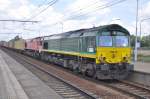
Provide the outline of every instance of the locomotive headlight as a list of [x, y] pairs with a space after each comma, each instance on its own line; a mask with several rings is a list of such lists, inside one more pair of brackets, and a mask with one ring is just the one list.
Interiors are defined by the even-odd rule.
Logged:
[[123, 60], [127, 60], [127, 57], [123, 57]]
[[103, 57], [104, 62], [106, 59], [106, 57]]
[[128, 57], [126, 55], [124, 58], [123, 56], [123, 61], [126, 62], [128, 61]]
[[106, 57], [102, 57], [101, 55], [100, 60], [102, 63], [105, 63], [106, 59]]

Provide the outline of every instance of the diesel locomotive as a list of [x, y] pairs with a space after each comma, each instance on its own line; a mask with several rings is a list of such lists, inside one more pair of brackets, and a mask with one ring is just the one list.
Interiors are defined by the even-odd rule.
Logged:
[[126, 29], [119, 25], [115, 24], [110, 24], [112, 25], [107, 25], [96, 27], [71, 31], [59, 34], [49, 35], [51, 36], [38, 37], [30, 40], [26, 40], [24, 49], [25, 50], [19, 49], [23, 51], [23, 53], [45, 61], [51, 62], [80, 73], [99, 79], [123, 79], [127, 77], [133, 69], [133, 65], [131, 63], [131, 56], [132, 50], [130, 44], [130, 34]]

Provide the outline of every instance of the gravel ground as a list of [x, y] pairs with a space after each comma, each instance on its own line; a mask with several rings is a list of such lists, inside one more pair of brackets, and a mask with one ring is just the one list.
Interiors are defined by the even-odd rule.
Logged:
[[30, 61], [31, 59], [32, 63], [40, 65], [38, 66], [43, 66], [45, 70], [51, 72], [53, 74], [58, 76], [67, 81], [68, 81], [73, 84], [79, 87], [84, 90], [88, 90], [88, 91], [93, 93], [103, 98], [104, 99], [127, 99], [132, 98], [119, 92], [112, 89], [99, 84], [97, 84], [93, 82], [83, 79], [82, 79], [79, 77], [64, 71], [53, 66], [49, 65], [46, 64], [30, 58]]

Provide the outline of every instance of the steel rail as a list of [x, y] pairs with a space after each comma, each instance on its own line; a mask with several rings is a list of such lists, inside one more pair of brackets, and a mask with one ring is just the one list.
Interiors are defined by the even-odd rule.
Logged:
[[[98, 84], [100, 84], [113, 89], [118, 90], [118, 91], [133, 97], [140, 99], [150, 99], [150, 90], [149, 88], [145, 88], [143, 85], [143, 87], [137, 84], [132, 83], [128, 81], [114, 81], [111, 83], [104, 81], [99, 81], [88, 77], [84, 77], [84, 79], [87, 79], [92, 81]], [[72, 84], [69, 84], [74, 87], [75, 87], [78, 89], [82, 92], [86, 93], [86, 94], [88, 93], [88, 95], [92, 95], [92, 94], [89, 94], [89, 92], [87, 92], [81, 89], [81, 88], [77, 88], [77, 86], [76, 86]], [[32, 64], [43, 71], [43, 68], [39, 66], [36, 65], [38, 64], [34, 64], [30, 62], [28, 63]], [[55, 76], [64, 82], [70, 83], [69, 82], [55, 75]], [[98, 97], [94, 95], [93, 95], [93, 99], [94, 98]], [[49, 71], [45, 71], [49, 74], [51, 74]], [[27, 59], [24, 59], [24, 61], [27, 61]], [[19, 54], [22, 56], [24, 55]]]
[[27, 63], [31, 65], [32, 66], [33, 66], [38, 69], [53, 77], [59, 80], [69, 86], [77, 91], [83, 95], [87, 97], [87, 99], [97, 99], [98, 96], [94, 95], [94, 94], [87, 91], [83, 90], [77, 86], [62, 78], [58, 76], [53, 74], [49, 71], [44, 69], [44, 68], [41, 67], [43, 66], [40, 66], [34, 63], [30, 60], [26, 58], [22, 55], [20, 57], [20, 54], [13, 53], [10, 51], [8, 51], [6, 52], [20, 59], [21, 60], [22, 60]]

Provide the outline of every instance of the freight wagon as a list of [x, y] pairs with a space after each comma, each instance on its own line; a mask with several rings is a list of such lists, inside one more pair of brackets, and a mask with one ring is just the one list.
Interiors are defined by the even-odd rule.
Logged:
[[0, 44], [0, 46], [5, 47], [3, 46], [8, 47], [8, 42], [4, 41], [1, 41]]
[[8, 47], [10, 48], [14, 48], [14, 39], [13, 39], [9, 41], [8, 42]]
[[26, 45], [25, 50], [26, 50], [26, 54], [30, 55], [34, 57], [40, 57], [40, 52], [42, 49], [42, 37], [39, 37], [35, 38], [26, 40], [26, 44], [24, 45]]
[[20, 50], [24, 50], [25, 48], [25, 41], [26, 40], [19, 38], [15, 40], [14, 43], [14, 48]]
[[13, 50], [17, 50], [19, 52], [23, 52], [25, 48], [25, 40], [21, 38], [18, 37], [20, 36], [17, 36], [13, 39], [12, 39], [6, 43], [5, 47], [11, 48]]

